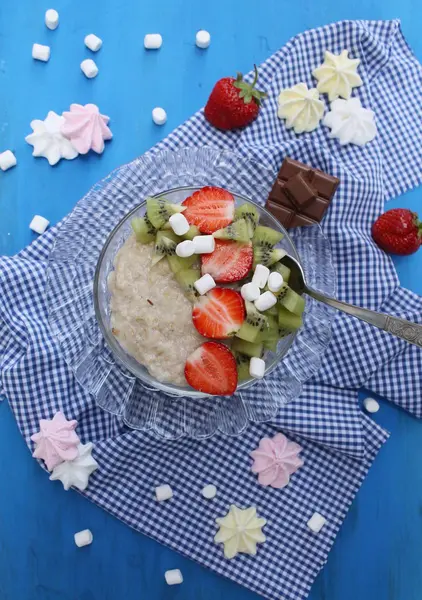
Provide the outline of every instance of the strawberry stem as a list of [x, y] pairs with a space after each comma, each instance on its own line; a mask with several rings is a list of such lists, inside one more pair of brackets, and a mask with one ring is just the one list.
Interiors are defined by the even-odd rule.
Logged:
[[243, 81], [243, 77], [241, 73], [237, 73], [237, 77], [235, 82], [233, 84], [236, 88], [240, 90], [239, 97], [244, 99], [245, 104], [249, 104], [253, 99], [260, 106], [261, 102], [267, 95], [266, 93], [256, 89], [255, 86], [258, 80], [258, 70], [255, 64], [254, 66], [254, 78], [251, 84]]

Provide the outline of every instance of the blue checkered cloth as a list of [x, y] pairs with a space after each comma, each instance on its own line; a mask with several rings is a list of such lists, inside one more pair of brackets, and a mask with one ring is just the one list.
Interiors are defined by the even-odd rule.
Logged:
[[[28, 445], [41, 417], [50, 417], [57, 409], [78, 420], [81, 439], [95, 441], [95, 456], [101, 467], [92, 477], [85, 495], [130, 526], [269, 599], [299, 600], [305, 598], [326, 557], [352, 500], [388, 434], [359, 410], [356, 390], [363, 385], [421, 417], [422, 351], [343, 314], [336, 315], [331, 342], [318, 375], [306, 383], [299, 399], [282, 409], [273, 424], [252, 425], [238, 438], [219, 435], [204, 441], [190, 439], [159, 441], [151, 434], [127, 429], [120, 419], [100, 410], [91, 396], [77, 383], [49, 332], [45, 300], [46, 266], [60, 223], [15, 257], [0, 259], [0, 355], [1, 391], [7, 397]], [[400, 286], [392, 261], [371, 242], [370, 225], [383, 210], [385, 201], [422, 182], [421, 67], [403, 39], [398, 22], [340, 22], [299, 35], [260, 66], [260, 83], [269, 95], [256, 122], [243, 131], [220, 133], [207, 124], [201, 110], [150, 152], [205, 144], [243, 154], [278, 169], [286, 154], [341, 177], [341, 185], [322, 225], [330, 241], [338, 277], [338, 294], [341, 299], [415, 320], [421, 321], [422, 299]], [[345, 48], [361, 60], [359, 71], [365, 84], [353, 93], [375, 111], [379, 133], [375, 140], [363, 148], [352, 146], [340, 147], [337, 141], [329, 139], [325, 126], [297, 138], [276, 116], [279, 90], [302, 81], [314, 86], [311, 72], [322, 62], [325, 49], [338, 53]], [[304, 466], [294, 475], [287, 489], [279, 490], [259, 486], [251, 470], [250, 451], [256, 448], [261, 437], [283, 430], [303, 447]], [[253, 505], [268, 522], [265, 531], [267, 538], [255, 557], [241, 555], [228, 562], [213, 539], [216, 530], [214, 519], [225, 514], [231, 502], [243, 507]], [[154, 486], [167, 482], [176, 492], [172, 501], [158, 505], [153, 496]], [[316, 510], [325, 516], [328, 524], [315, 535], [305, 525]], [[199, 490], [209, 481], [217, 485], [219, 493], [213, 502], [204, 501]]]

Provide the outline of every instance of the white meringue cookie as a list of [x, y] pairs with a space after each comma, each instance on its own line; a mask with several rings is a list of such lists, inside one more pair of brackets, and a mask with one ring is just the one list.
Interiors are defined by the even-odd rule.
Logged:
[[343, 50], [338, 56], [328, 51], [325, 52], [323, 64], [313, 71], [313, 75], [318, 81], [317, 88], [320, 93], [327, 93], [330, 101], [332, 101], [339, 97], [347, 99], [350, 98], [353, 88], [361, 86], [363, 82], [357, 72], [357, 68], [360, 63], [360, 59], [348, 59], [348, 50]]
[[323, 124], [331, 129], [329, 137], [339, 139], [341, 145], [351, 143], [362, 146], [371, 141], [375, 138], [377, 131], [374, 116], [374, 112], [361, 106], [361, 101], [357, 98], [353, 98], [348, 100], [338, 99], [331, 103], [331, 109], [326, 115], [323, 120]]
[[278, 115], [280, 119], [286, 119], [286, 125], [287, 129], [293, 128], [296, 134], [313, 131], [317, 127], [324, 113], [324, 104], [319, 98], [319, 94], [316, 88], [308, 89], [306, 83], [300, 83], [290, 88], [282, 90], [278, 98]]
[[69, 490], [73, 486], [82, 491], [88, 487], [89, 478], [92, 473], [98, 468], [98, 464], [91, 455], [93, 447], [93, 443], [78, 444], [78, 455], [74, 460], [63, 462], [54, 468], [49, 480], [60, 480], [63, 484], [65, 490]]
[[58, 115], [53, 111], [50, 110], [45, 120], [33, 120], [30, 125], [34, 132], [25, 137], [25, 141], [29, 144], [33, 146], [33, 156], [38, 157], [45, 157], [51, 166], [55, 165], [62, 158], [71, 160], [77, 157], [78, 153], [69, 140], [62, 135], [61, 128], [65, 121], [63, 117]]

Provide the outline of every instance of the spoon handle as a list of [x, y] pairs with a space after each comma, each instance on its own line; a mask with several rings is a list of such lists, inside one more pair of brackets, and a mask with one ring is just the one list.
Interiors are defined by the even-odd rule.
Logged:
[[366, 322], [380, 329], [390, 333], [410, 343], [422, 348], [422, 325], [418, 324], [399, 318], [346, 303], [324, 295], [317, 291], [307, 287], [306, 293], [315, 299], [348, 314]]

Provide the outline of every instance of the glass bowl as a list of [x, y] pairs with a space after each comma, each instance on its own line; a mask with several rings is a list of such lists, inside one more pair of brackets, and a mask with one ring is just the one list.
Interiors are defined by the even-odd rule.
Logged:
[[[107, 343], [117, 360], [134, 375], [149, 386], [169, 394], [190, 397], [206, 397], [210, 395], [195, 390], [189, 386], [180, 386], [159, 381], [149, 373], [147, 369], [129, 354], [125, 351], [111, 331], [110, 293], [107, 284], [109, 275], [114, 269], [114, 261], [118, 251], [132, 233], [131, 220], [135, 217], [143, 217], [146, 212], [146, 201], [135, 208], [118, 223], [109, 236], [99, 257], [94, 279], [94, 305], [96, 317], [103, 335]], [[267, 210], [250, 199], [233, 192], [236, 207], [247, 202], [254, 204], [260, 215], [260, 223], [282, 233], [284, 237], [277, 247], [283, 248], [286, 252], [297, 260], [300, 260], [293, 243], [288, 233], [284, 228]], [[277, 352], [266, 352], [265, 356], [267, 376], [287, 352], [291, 345], [296, 334], [291, 334], [278, 342]], [[166, 191], [156, 196], [166, 198], [170, 203], [179, 204], [200, 188], [196, 187], [186, 186]], [[257, 379], [250, 378], [239, 383], [237, 390], [245, 389], [257, 383]]]
[[[107, 178], [95, 185], [58, 227], [53, 247], [48, 259], [46, 294], [49, 326], [63, 358], [82, 387], [90, 393], [99, 407], [123, 420], [129, 428], [152, 432], [159, 438], [175, 439], [185, 436], [197, 438], [209, 437], [218, 431], [227, 435], [237, 435], [247, 427], [248, 422], [269, 422], [285, 404], [299, 398], [304, 382], [318, 372], [324, 351], [330, 340], [333, 310], [308, 298], [306, 304], [304, 325], [296, 335], [285, 339], [269, 362], [266, 378], [243, 384], [233, 397], [205, 397], [198, 392], [156, 382], [140, 364], [133, 364], [108, 330], [106, 273], [112, 268], [112, 258], [129, 232], [130, 218], [135, 214], [142, 214], [142, 203], [147, 196], [164, 195], [165, 190], [173, 190], [172, 194], [189, 195], [191, 188], [215, 185], [231, 190], [238, 200], [249, 199], [259, 206], [263, 222], [280, 227], [262, 207], [276, 176], [274, 171], [242, 155], [209, 147], [189, 147], [174, 152], [154, 150], [111, 173]], [[311, 287], [335, 296], [335, 275], [328, 242], [319, 226], [291, 230], [281, 244], [293, 256], [300, 259]]]

